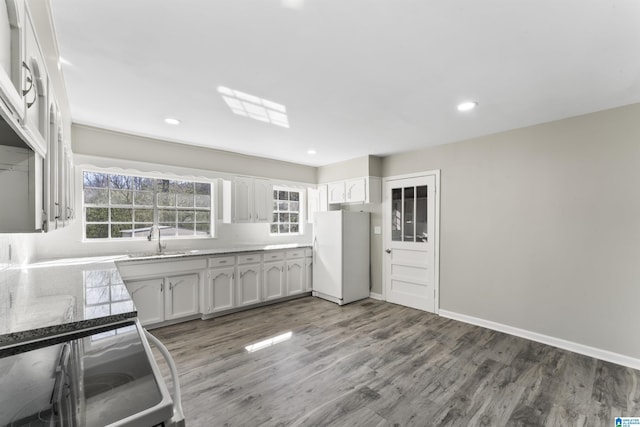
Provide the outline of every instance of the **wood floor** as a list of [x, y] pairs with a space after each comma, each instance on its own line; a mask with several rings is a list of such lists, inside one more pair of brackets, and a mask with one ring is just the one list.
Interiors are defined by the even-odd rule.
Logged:
[[[614, 426], [614, 416], [640, 416], [640, 372], [632, 369], [401, 306], [369, 299], [341, 307], [313, 297], [300, 299], [205, 321], [197, 320], [152, 331], [169, 349], [177, 364], [183, 392], [183, 404], [188, 426], [527, 426]], [[250, 353], [244, 347], [292, 331], [290, 339]], [[164, 375], [168, 376], [166, 365], [160, 362]]]

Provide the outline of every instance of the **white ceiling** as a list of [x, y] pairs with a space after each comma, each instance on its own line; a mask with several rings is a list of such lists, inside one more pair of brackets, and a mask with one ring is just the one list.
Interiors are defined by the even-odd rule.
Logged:
[[[51, 0], [61, 56], [71, 64], [63, 66], [73, 121], [140, 135], [317, 166], [371, 154], [382, 155], [446, 143], [619, 106], [640, 102], [640, 0], [625, 0], [235, 0]], [[289, 129], [233, 114], [216, 89], [222, 85], [287, 106]], [[475, 99], [480, 105], [472, 113], [457, 113], [457, 102]], [[165, 116], [181, 119], [179, 127], [163, 123]], [[312, 148], [318, 151], [314, 157], [306, 152]]]

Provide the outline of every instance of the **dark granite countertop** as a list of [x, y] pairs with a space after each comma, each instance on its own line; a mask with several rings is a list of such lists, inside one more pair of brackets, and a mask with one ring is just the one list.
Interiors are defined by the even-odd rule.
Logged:
[[121, 322], [137, 316], [137, 311], [115, 265], [115, 260], [123, 258], [119, 257], [100, 257], [69, 259], [42, 262], [5, 269], [0, 276], [0, 348], [13, 346], [31, 341]]

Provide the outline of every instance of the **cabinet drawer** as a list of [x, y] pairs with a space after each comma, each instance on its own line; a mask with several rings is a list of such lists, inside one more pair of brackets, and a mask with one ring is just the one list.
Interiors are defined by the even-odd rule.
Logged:
[[289, 259], [297, 258], [301, 258], [305, 256], [305, 252], [304, 249], [300, 248], [302, 249], [288, 250], [286, 252], [286, 258]]
[[278, 252], [272, 251], [268, 251], [264, 253], [264, 260], [265, 262], [272, 261], [283, 260], [286, 254], [282, 251], [276, 251]]
[[305, 257], [311, 257], [313, 256], [313, 252], [312, 248], [305, 248]]
[[244, 264], [257, 263], [261, 262], [261, 255], [256, 253], [252, 254], [240, 255], [238, 255], [238, 264]]
[[233, 256], [224, 256], [226, 257], [222, 257], [210, 258], [208, 261], [208, 266], [211, 268], [218, 267], [233, 266], [235, 262], [235, 257]]

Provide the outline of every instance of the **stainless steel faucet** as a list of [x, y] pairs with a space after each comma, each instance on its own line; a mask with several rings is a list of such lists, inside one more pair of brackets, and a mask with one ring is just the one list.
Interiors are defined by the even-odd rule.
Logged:
[[161, 230], [159, 226], [152, 225], [148, 237], [148, 241], [152, 241], [154, 232], [157, 228], [158, 240], [158, 246], [157, 253], [162, 253], [162, 252], [166, 245], [167, 244], [163, 245], [161, 241]]

